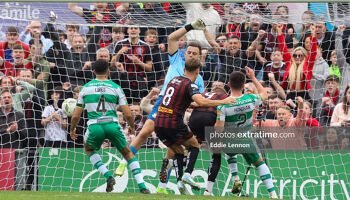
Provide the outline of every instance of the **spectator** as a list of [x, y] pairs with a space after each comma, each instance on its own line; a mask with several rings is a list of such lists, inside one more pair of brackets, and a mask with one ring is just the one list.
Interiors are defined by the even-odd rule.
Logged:
[[29, 98], [30, 94], [34, 91], [35, 87], [29, 83], [28, 83], [24, 81], [16, 80], [16, 78], [12, 77], [1, 77], [0, 81], [1, 91], [7, 90], [11, 92], [11, 96], [13, 105], [12, 105], [15, 110], [23, 113], [23, 110], [22, 103]]
[[342, 150], [349, 149], [349, 138], [343, 135], [341, 135], [341, 130], [338, 129], [338, 128], [330, 127], [332, 128], [328, 128], [326, 133], [324, 141], [322, 145], [319, 146], [321, 146], [321, 150]]
[[224, 24], [219, 27], [219, 33], [224, 34], [225, 34], [227, 38], [225, 39], [232, 37], [232, 36], [236, 36], [240, 38], [242, 33], [246, 32], [246, 26], [245, 21], [246, 23], [247, 14], [243, 8], [239, 7], [234, 7], [236, 8], [229, 8], [230, 10], [232, 9], [232, 11], [229, 11], [227, 19], [225, 24]]
[[[34, 186], [36, 185], [34, 183], [36, 171], [36, 166], [38, 163], [37, 153], [39, 142], [39, 134], [42, 128], [41, 123], [42, 105], [45, 105], [45, 100], [39, 97], [37, 89], [30, 93], [30, 95], [27, 99], [23, 99], [23, 112], [25, 120], [26, 134], [23, 147], [28, 150], [27, 161], [27, 179], [26, 183], [25, 190], [35, 190]], [[18, 73], [17, 79], [24, 82], [31, 83], [33, 80], [33, 75], [30, 69], [20, 69]]]
[[129, 102], [133, 101], [138, 101], [147, 94], [147, 86], [145, 72], [152, 72], [152, 58], [150, 46], [145, 42], [139, 39], [140, 29], [138, 25], [130, 26], [127, 30], [129, 38], [119, 41], [115, 49], [115, 57], [113, 60], [120, 62], [124, 65], [128, 75], [128, 81], [122, 81], [121, 85], [127, 97]]
[[285, 27], [285, 32], [289, 34], [287, 35], [292, 35], [289, 33], [295, 33], [293, 24], [290, 24], [289, 21], [289, 9], [287, 5], [279, 5], [276, 9], [276, 13], [279, 13], [281, 16], [280, 20], [281, 19], [284, 23], [282, 24], [288, 24]]
[[15, 110], [12, 105], [13, 102], [11, 93], [7, 90], [1, 90], [0, 106], [1, 104], [0, 111], [0, 147], [3, 148], [21, 148], [21, 142], [25, 134], [24, 135], [25, 128], [25, 124], [24, 117], [22, 113]]
[[[261, 15], [257, 14], [253, 14], [249, 16], [249, 18], [248, 27], [247, 27], [245, 32], [241, 32], [241, 36], [240, 39], [242, 43], [242, 50], [246, 50], [255, 39], [257, 38], [260, 27], [264, 24], [263, 23]], [[260, 45], [260, 42], [259, 43]]]
[[[322, 58], [322, 49], [318, 47], [317, 52], [316, 60], [312, 71], [312, 77], [310, 81], [311, 87], [312, 87], [310, 91], [309, 92], [311, 99], [312, 99], [314, 108], [316, 108], [317, 111], [320, 111], [320, 109], [321, 100], [320, 98], [325, 91], [325, 81], [329, 75], [329, 66], [326, 61]], [[316, 118], [317, 117], [319, 117], [320, 113], [321, 112], [317, 112]]]
[[341, 95], [345, 95], [344, 91], [350, 81], [350, 65], [346, 60], [346, 58], [344, 54], [343, 49], [342, 37], [344, 32], [346, 28], [346, 26], [342, 25], [340, 26], [339, 26], [336, 32], [336, 41], [335, 45], [338, 67], [339, 65], [339, 70], [341, 74], [341, 79], [340, 91]]
[[[282, 86], [283, 80], [284, 77], [287, 69], [286, 65], [283, 61], [282, 53], [278, 47], [276, 47], [272, 53], [270, 58], [271, 60], [271, 62], [267, 63], [263, 71], [263, 81], [267, 82], [268, 80], [269, 82], [269, 78], [268, 74], [273, 72], [274, 78], [278, 84]], [[270, 81], [269, 84], [271, 84]]]
[[302, 19], [303, 25], [302, 23], [302, 28], [298, 30], [296, 35], [295, 38], [300, 42], [303, 37], [304, 39], [305, 34], [310, 31], [310, 26], [314, 23], [315, 19], [315, 14], [311, 11], [305, 11], [302, 15]]
[[[305, 127], [307, 120], [305, 120], [305, 115], [303, 109], [304, 105], [304, 101], [301, 97], [297, 97], [296, 99], [298, 106], [298, 112], [296, 117], [294, 119], [289, 107], [283, 105], [278, 108], [277, 113], [277, 120], [271, 120], [261, 121], [261, 127], [280, 127], [285, 128], [290, 127], [294, 128], [301, 127]], [[279, 149], [306, 149], [307, 146], [304, 137], [304, 133], [294, 129], [293, 130], [295, 133], [295, 137], [286, 139], [276, 138], [270, 138], [271, 145], [274, 150]]]
[[90, 60], [89, 54], [88, 53], [87, 48], [84, 47], [85, 43], [85, 42], [84, 38], [80, 35], [73, 35], [73, 45], [71, 51], [73, 63], [73, 67], [67, 69], [68, 76], [70, 77], [70, 83], [74, 86], [80, 85], [84, 85], [87, 81], [85, 77], [85, 72], [83, 71], [83, 67], [88, 68], [88, 63]]
[[333, 52], [332, 50], [329, 60], [330, 60], [332, 64], [329, 67], [329, 74], [332, 75], [336, 75], [339, 79], [340, 82], [341, 80], [341, 74], [339, 66], [337, 60], [337, 55], [335, 49]]
[[[20, 44], [15, 44], [12, 48], [12, 53], [13, 62], [10, 62], [6, 61], [0, 57], [0, 72], [7, 76], [12, 76], [14, 77], [18, 75], [18, 70], [23, 68], [28, 67], [23, 65], [23, 61], [25, 56], [24, 47]], [[30, 65], [29, 68], [31, 68]]]
[[279, 96], [275, 94], [273, 94], [269, 96], [268, 101], [268, 110], [265, 117], [267, 119], [272, 119], [272, 120], [276, 119], [277, 112], [278, 108], [279, 108], [283, 105], [282, 98]]
[[208, 82], [207, 85], [209, 85], [214, 81], [218, 80], [219, 62], [219, 57], [217, 54], [213, 54], [206, 49], [202, 49], [201, 60], [201, 66], [200, 73], [202, 76], [204, 81]]
[[331, 117], [335, 106], [338, 102], [340, 98], [340, 92], [338, 88], [339, 86], [339, 78], [335, 75], [329, 75], [326, 80], [326, 90], [325, 94], [322, 99], [322, 103], [321, 106], [322, 110], [321, 112], [320, 121], [323, 126], [329, 126], [330, 124]]
[[41, 54], [45, 54], [48, 50], [53, 44], [54, 43], [50, 40], [52, 39], [45, 38], [42, 34], [42, 26], [41, 22], [36, 21], [32, 21], [25, 29], [25, 31], [20, 34], [20, 37], [21, 39], [24, 43], [29, 45], [29, 49], [31, 45], [30, 42], [33, 39], [37, 39], [41, 41], [42, 46], [41, 50]]
[[[329, 63], [327, 64], [331, 64], [332, 63], [328, 60], [332, 51], [335, 49], [335, 35], [332, 31], [328, 31], [327, 28], [326, 23], [324, 22], [319, 21], [315, 26], [316, 30], [315, 30], [317, 41], [318, 46], [321, 47], [322, 51], [322, 57]], [[307, 36], [306, 34], [303, 39], [301, 36], [298, 46], [302, 46], [304, 45], [303, 42]]]
[[287, 94], [287, 99], [291, 98], [293, 100], [297, 96], [303, 97], [307, 100], [311, 99], [308, 92], [311, 88], [310, 81], [312, 77], [312, 72], [317, 53], [317, 48], [315, 27], [311, 25], [312, 38], [313, 36], [312, 43], [312, 47], [311, 51], [307, 54], [306, 50], [304, 48], [300, 47], [293, 49], [292, 56], [286, 46], [284, 34], [282, 33], [283, 25], [279, 24], [277, 27], [278, 35], [279, 46], [282, 52], [284, 62], [286, 63], [288, 71], [285, 74], [283, 79], [282, 88], [289, 91]]
[[43, 112], [42, 115], [42, 119], [41, 123], [45, 128], [45, 147], [57, 148], [66, 147], [67, 137], [67, 131], [66, 133], [67, 125], [67, 116], [63, 113], [62, 109], [58, 107], [58, 102], [60, 99], [62, 92], [61, 93], [62, 89], [61, 87], [55, 87], [53, 92], [52, 92], [50, 96], [49, 105], [45, 107]]
[[211, 35], [207, 31], [206, 35], [207, 39], [213, 47], [215, 52], [219, 55], [220, 63], [218, 80], [221, 82], [228, 83], [228, 76], [231, 72], [236, 71], [244, 71], [244, 68], [247, 64], [248, 58], [252, 57], [255, 53], [257, 46], [260, 42], [262, 37], [265, 33], [265, 31], [260, 31], [259, 33], [260, 37], [257, 38], [246, 51], [241, 50], [242, 45], [240, 39], [236, 36], [231, 37], [228, 41], [226, 49], [220, 47], [220, 45], [213, 40]]
[[[216, 32], [220, 22], [221, 21], [220, 16], [210, 3], [183, 3], [184, 7], [186, 10], [186, 23], [190, 23], [198, 19], [202, 19], [206, 26], [210, 34], [215, 38], [216, 36]], [[193, 40], [195, 40], [199, 42], [201, 47], [204, 48], [211, 48], [211, 46], [206, 39], [205, 35], [204, 35], [203, 31], [199, 30], [193, 30], [189, 32], [186, 35], [188, 41]]]
[[13, 63], [14, 61], [13, 53], [15, 44], [19, 44], [22, 45], [24, 50], [24, 54], [25, 58], [27, 58], [29, 54], [29, 49], [28, 45], [20, 41], [19, 40], [19, 31], [17, 27], [14, 27], [10, 26], [9, 28], [8, 26], [6, 33], [6, 37], [7, 41], [3, 42], [0, 43], [0, 58], [1, 58], [8, 62]]
[[67, 38], [65, 39], [63, 43], [65, 44], [68, 49], [71, 49], [73, 41], [72, 38], [73, 40], [73, 35], [78, 34], [79, 34], [79, 32], [80, 26], [75, 22], [68, 22], [65, 27], [66, 27], [66, 32], [65, 34]]
[[249, 82], [245, 84], [244, 87], [244, 94], [248, 95], [249, 94], [257, 94], [257, 89], [253, 83], [251, 82]]
[[336, 105], [333, 112], [330, 124], [331, 126], [335, 126], [350, 127], [350, 86], [349, 84], [346, 88], [344, 93], [342, 102]]
[[216, 42], [219, 44], [220, 48], [221, 48], [225, 49], [227, 44], [227, 36], [224, 34], [218, 34], [216, 38]]
[[41, 41], [42, 40], [40, 40], [33, 39], [29, 41], [30, 54], [27, 59], [23, 60], [23, 64], [28, 68], [32, 70], [34, 75], [34, 79], [43, 80], [43, 85], [38, 89], [42, 89], [44, 93], [43, 94], [42, 98], [47, 99], [47, 82], [49, 78], [49, 74], [50, 68], [49, 62], [41, 55], [43, 45]]
[[[92, 10], [78, 6], [76, 3], [68, 3], [68, 7], [70, 11], [71, 11], [79, 16], [83, 17], [88, 24], [109, 24], [116, 23], [120, 18], [120, 16], [116, 13], [114, 9], [109, 8], [107, 3], [94, 3], [94, 9]], [[93, 36], [91, 42], [90, 40], [90, 44], [96, 44], [99, 46], [95, 48], [103, 47], [107, 47], [111, 42], [112, 44], [112, 27], [102, 26], [96, 26], [92, 27], [89, 28], [92, 32]], [[96, 52], [97, 49], [93, 50]]]
[[152, 87], [156, 86], [156, 81], [160, 79], [160, 76], [164, 74], [165, 69], [169, 67], [169, 61], [168, 56], [166, 53], [162, 53], [158, 46], [158, 34], [156, 30], [154, 29], [148, 29], [146, 32], [145, 38], [145, 42], [150, 46], [152, 55], [152, 59], [153, 67], [152, 72], [150, 72], [146, 73], [147, 77], [148, 85], [148, 87], [149, 91]]
[[113, 42], [107, 47], [106, 48], [108, 49], [110, 53], [114, 52], [115, 46], [116, 48], [117, 43], [125, 38], [125, 28], [123, 27], [113, 27], [112, 32], [112, 38]]
[[319, 145], [318, 143], [318, 139], [321, 134], [323, 133], [323, 129], [321, 125], [318, 120], [312, 117], [312, 113], [313, 113], [312, 109], [312, 105], [310, 102], [306, 101], [305, 103], [304, 101], [304, 108], [303, 106], [304, 114], [305, 118], [303, 118], [307, 121], [306, 123], [306, 127], [308, 127], [308, 129], [306, 129], [305, 139], [308, 149], [317, 149]]
[[[48, 89], [51, 90], [56, 86], [63, 86], [61, 85], [69, 80], [67, 74], [67, 68], [72, 68], [73, 65], [72, 60], [72, 55], [67, 46], [66, 43], [61, 43], [58, 32], [52, 23], [48, 23], [45, 30], [50, 33], [49, 37], [53, 42], [53, 46], [46, 52], [45, 56], [50, 65], [50, 76], [48, 82]], [[67, 25], [67, 34], [70, 41], [72, 39], [72, 35], [78, 28], [73, 25], [74, 27]]]

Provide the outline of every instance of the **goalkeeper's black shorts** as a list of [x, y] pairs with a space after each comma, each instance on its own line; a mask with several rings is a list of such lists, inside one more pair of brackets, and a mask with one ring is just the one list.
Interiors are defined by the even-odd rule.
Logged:
[[199, 143], [202, 143], [202, 141], [205, 141], [205, 127], [208, 126], [214, 126], [216, 122], [216, 115], [214, 112], [198, 111], [193, 111], [189, 120], [189, 121], [188, 125], [193, 134], [195, 135]]

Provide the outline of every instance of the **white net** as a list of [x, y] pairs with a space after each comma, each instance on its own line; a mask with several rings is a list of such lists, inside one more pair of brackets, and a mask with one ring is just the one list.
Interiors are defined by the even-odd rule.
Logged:
[[[83, 136], [87, 129], [87, 115], [84, 113], [77, 128], [78, 140], [72, 141], [69, 136], [70, 121], [60, 108], [64, 99], [77, 98], [80, 88], [94, 78], [91, 64], [98, 59], [105, 59], [110, 62], [111, 70], [110, 79], [122, 87], [135, 117], [136, 134], [142, 129], [150, 109], [139, 102], [146, 96], [153, 105], [157, 95], [148, 95], [152, 88], [162, 88], [170, 64], [168, 56], [168, 35], [184, 25], [201, 17], [209, 32], [220, 47], [219, 52], [210, 45], [202, 31], [194, 30], [178, 40], [178, 51], [184, 60], [188, 41], [197, 40], [202, 47], [201, 70], [206, 92], [215, 86], [226, 85], [231, 71], [244, 71], [245, 66], [252, 68], [272, 97], [264, 103], [258, 116], [265, 119], [275, 119], [279, 104], [288, 104], [295, 115], [295, 97], [300, 96], [311, 103], [312, 110], [307, 120], [307, 127], [349, 126], [350, 114], [337, 104], [350, 101], [348, 91], [350, 81], [348, 28], [336, 29], [340, 25], [350, 26], [348, 19], [350, 4], [346, 3], [269, 3], [191, 3], [187, 4], [177, 3], [93, 3], [0, 3], [1, 36], [0, 53], [1, 88], [3, 92], [2, 96], [12, 95], [12, 104], [4, 96], [1, 100], [0, 131], [0, 190], [87, 191], [105, 191], [105, 179], [91, 164], [83, 149]], [[280, 198], [301, 199], [349, 199], [350, 163], [349, 154], [342, 152], [303, 152], [299, 153], [266, 153], [265, 157], [272, 174], [277, 193]], [[138, 155], [147, 187], [154, 193], [158, 184], [158, 174], [165, 151], [154, 133], [143, 145]], [[309, 150], [328, 150], [349, 149], [348, 132], [336, 134], [315, 131], [305, 135], [305, 144]], [[203, 194], [206, 185], [211, 155], [203, 149], [199, 155], [193, 175], [203, 189], [196, 194]], [[268, 197], [268, 193], [254, 167], [250, 170], [244, 186], [244, 192], [255, 197]], [[214, 195], [231, 195], [231, 177], [224, 157], [214, 188]], [[122, 155], [106, 140], [101, 151], [102, 160], [110, 170], [115, 170]], [[138, 188], [135, 180], [130, 172], [117, 179], [119, 185], [113, 192], [137, 192]], [[238, 156], [239, 176], [243, 181], [247, 166], [242, 156]], [[174, 171], [167, 188], [170, 192], [178, 193]], [[245, 87], [245, 93], [256, 93], [257, 89], [249, 82]], [[283, 24], [283, 37], [277, 33], [277, 24]], [[310, 25], [315, 24], [315, 37], [311, 37]], [[126, 132], [129, 125], [123, 120], [119, 120]], [[264, 34], [257, 40], [259, 30], [265, 30]], [[40, 40], [32, 40], [39, 31]], [[53, 120], [52, 113], [62, 120]], [[129, 142], [135, 137], [126, 135]], [[54, 92], [61, 95], [55, 100]]]

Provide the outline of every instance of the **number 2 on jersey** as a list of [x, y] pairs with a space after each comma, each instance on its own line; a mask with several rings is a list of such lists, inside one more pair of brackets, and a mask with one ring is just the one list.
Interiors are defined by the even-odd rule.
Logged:
[[101, 113], [99, 112], [103, 112], [103, 115], [106, 115], [104, 114], [108, 111], [107, 110], [105, 107], [105, 97], [106, 96], [102, 95], [101, 96], [98, 103], [96, 110], [96, 112]]
[[166, 90], [165, 95], [163, 98], [163, 102], [162, 100], [163, 105], [168, 106], [171, 100], [172, 96], [173, 95], [175, 90], [174, 87], [170, 87]]
[[238, 120], [240, 121], [237, 125], [237, 127], [239, 127], [244, 124], [245, 124], [245, 123], [247, 119], [247, 118], [246, 114], [241, 114], [239, 115], [238, 116]]

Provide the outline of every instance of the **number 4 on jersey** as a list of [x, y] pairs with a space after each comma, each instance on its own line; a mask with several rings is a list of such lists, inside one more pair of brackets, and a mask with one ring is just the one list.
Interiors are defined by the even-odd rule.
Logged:
[[105, 115], [107, 111], [107, 109], [105, 107], [105, 97], [106, 96], [102, 95], [101, 96], [98, 103], [96, 110], [96, 112], [101, 113], [102, 111], [104, 116]]

